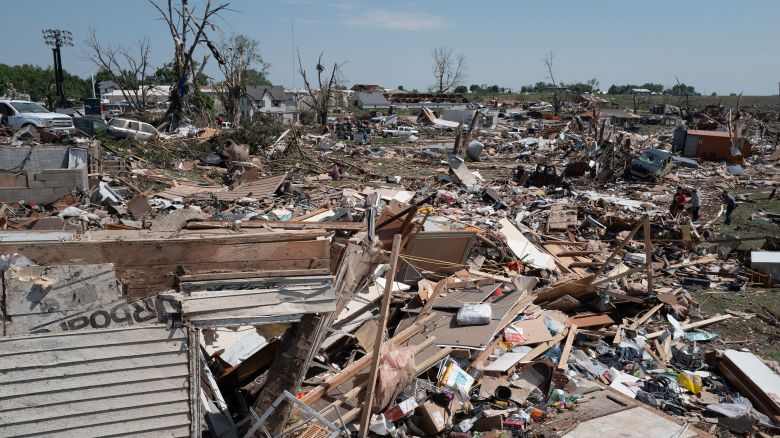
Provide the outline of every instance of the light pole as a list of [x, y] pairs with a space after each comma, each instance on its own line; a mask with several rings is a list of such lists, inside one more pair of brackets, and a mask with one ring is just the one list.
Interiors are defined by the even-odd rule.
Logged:
[[65, 101], [64, 84], [64, 78], [62, 66], [60, 48], [64, 46], [74, 46], [72, 34], [70, 31], [58, 29], [43, 29], [42, 32], [44, 40], [46, 45], [52, 46], [54, 62], [55, 81], [59, 98], [61, 103]]

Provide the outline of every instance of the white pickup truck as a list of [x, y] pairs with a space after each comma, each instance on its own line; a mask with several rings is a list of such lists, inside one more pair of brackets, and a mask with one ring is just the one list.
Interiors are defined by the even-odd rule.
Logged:
[[69, 134], [74, 133], [75, 129], [71, 116], [51, 112], [42, 106], [34, 102], [18, 100], [0, 100], [0, 124], [4, 124], [13, 129], [18, 129], [28, 125], [32, 125], [58, 135]]
[[408, 137], [412, 135], [419, 135], [418, 131], [406, 126], [400, 126], [396, 129], [386, 129], [382, 131], [382, 137]]

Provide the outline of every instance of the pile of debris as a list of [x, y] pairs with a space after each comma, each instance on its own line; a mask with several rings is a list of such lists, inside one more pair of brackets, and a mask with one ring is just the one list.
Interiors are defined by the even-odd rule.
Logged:
[[[627, 128], [636, 118], [594, 108], [596, 101], [585, 99], [569, 121], [548, 114], [551, 105], [536, 101], [498, 112], [474, 108], [441, 117], [425, 108], [418, 118], [393, 115], [363, 122], [364, 136], [341, 137], [291, 128], [267, 146], [237, 143], [229, 132], [116, 144], [79, 137], [41, 143], [15, 134], [0, 146], [0, 254], [3, 279], [0, 371], [4, 376], [0, 436], [74, 434], [140, 434], [182, 436], [378, 435], [383, 436], [706, 436], [725, 429], [738, 433], [776, 433], [780, 422], [778, 363], [766, 362], [742, 346], [725, 344], [718, 336], [718, 323], [755, 317], [780, 326], [777, 309], [703, 315], [694, 292], [710, 288], [726, 294], [774, 287], [780, 278], [776, 212], [755, 209], [751, 220], [774, 228], [774, 235], [741, 237], [722, 233], [718, 218], [732, 216], [731, 198], [743, 204], [775, 199], [777, 147], [758, 119], [742, 114], [754, 124], [727, 135], [725, 153], [715, 131], [685, 130], [640, 134]], [[393, 124], [412, 128], [394, 130], [408, 141], [371, 141]], [[737, 122], [710, 108], [706, 119], [721, 125]], [[691, 215], [685, 208], [686, 193], [704, 200]], [[735, 189], [754, 189], [752, 194], [722, 195]]]

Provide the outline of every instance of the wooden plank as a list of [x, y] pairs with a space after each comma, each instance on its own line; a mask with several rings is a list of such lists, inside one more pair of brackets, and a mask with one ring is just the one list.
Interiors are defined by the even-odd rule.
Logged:
[[521, 361], [523, 363], [527, 363], [532, 361], [552, 347], [557, 344], [567, 336], [569, 328], [567, 327], [561, 332], [554, 336], [552, 340], [546, 342], [538, 345], [528, 352], [525, 356]]
[[637, 303], [643, 303], [646, 301], [643, 299], [638, 297], [634, 297], [626, 294], [623, 294], [609, 290], [605, 291], [604, 290], [604, 294], [616, 299], [624, 301], [632, 302]]
[[653, 269], [652, 260], [653, 248], [650, 235], [651, 231], [650, 225], [650, 221], [647, 215], [644, 220], [644, 229], [643, 233], [644, 235], [645, 259], [646, 263], [647, 289], [648, 294], [653, 292]]
[[82, 241], [39, 243], [16, 243], [0, 244], [0, 254], [18, 252], [42, 265], [77, 265], [101, 263], [113, 263], [120, 281], [126, 285], [128, 295], [132, 298], [140, 298], [169, 289], [173, 286], [176, 274], [180, 269], [189, 274], [209, 272], [274, 270], [283, 269], [327, 269], [330, 265], [330, 246], [327, 240], [311, 240], [323, 234], [320, 230], [276, 233], [172, 239], [141, 239], [118, 241]]
[[[366, 230], [366, 225], [362, 222], [310, 222], [288, 221], [264, 221], [254, 220], [252, 221], [242, 222], [239, 228], [243, 229], [264, 228], [272, 228], [294, 230], [316, 230], [339, 231], [362, 231]], [[235, 225], [231, 222], [217, 221], [191, 221], [186, 224], [185, 228], [191, 230], [216, 229], [234, 229]]]
[[210, 281], [214, 281], [238, 279], [264, 278], [271, 277], [284, 277], [326, 275], [330, 274], [330, 270], [324, 269], [309, 269], [305, 270], [273, 270], [241, 272], [208, 273], [198, 274], [185, 274], [177, 277], [180, 282]]
[[587, 285], [587, 289], [592, 291], [595, 287], [593, 283], [597, 279], [601, 276], [606, 268], [617, 255], [622, 248], [626, 246], [639, 229], [639, 228], [643, 226], [643, 221], [640, 220], [635, 226], [632, 230], [621, 242], [599, 269], [596, 274], [592, 277], [590, 281]]
[[396, 233], [393, 240], [393, 244], [390, 257], [390, 262], [386, 277], [385, 288], [381, 305], [379, 319], [371, 361], [367, 390], [363, 405], [358, 438], [366, 438], [368, 433], [368, 428], [370, 420], [373, 403], [374, 393], [378, 376], [381, 347], [384, 343], [384, 333], [386, 328], [390, 305], [392, 298], [392, 290], [395, 279], [395, 275], [398, 265], [398, 257], [400, 252], [402, 236]]
[[640, 272], [646, 268], [640, 267], [635, 267], [620, 273], [616, 275], [592, 282], [590, 286], [595, 287], [608, 282], [612, 281], [631, 275], [635, 273]]
[[[366, 355], [351, 364], [342, 370], [323, 384], [306, 393], [300, 400], [309, 405], [359, 373], [371, 363], [371, 356]], [[414, 324], [397, 334], [392, 338], [388, 340], [393, 346], [397, 346], [407, 341], [418, 333], [423, 329], [425, 324], [431, 320], [431, 316], [426, 316], [416, 321], [415, 320]]]
[[629, 329], [633, 331], [639, 329], [637, 328], [643, 324], [659, 310], [663, 307], [664, 303], [660, 303], [652, 308], [646, 312], [629, 326]]
[[[720, 322], [733, 318], [733, 315], [726, 314], [728, 315], [720, 315], [715, 317], [692, 323], [686, 324], [682, 324], [681, 327], [682, 330], [687, 330], [701, 327]], [[666, 330], [661, 330], [648, 334], [647, 337], [649, 339], [654, 339], [660, 337]]]
[[584, 250], [580, 251], [564, 251], [554, 254], [559, 257], [585, 256], [601, 254], [604, 254], [604, 251], [598, 250]]
[[577, 334], [577, 324], [572, 324], [567, 335], [563, 350], [558, 365], [558, 369], [564, 370], [567, 368], [568, 360], [572, 346]]

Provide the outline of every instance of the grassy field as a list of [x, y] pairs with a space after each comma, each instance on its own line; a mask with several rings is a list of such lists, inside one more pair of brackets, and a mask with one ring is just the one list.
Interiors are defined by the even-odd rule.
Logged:
[[[746, 348], [767, 359], [780, 361], [780, 329], [763, 321], [756, 317], [747, 320], [735, 318], [704, 328], [721, 336], [714, 341], [715, 345], [724, 348]], [[780, 314], [780, 293], [777, 288], [748, 288], [742, 292], [731, 292], [719, 289], [698, 289], [692, 292], [699, 303], [701, 312], [707, 318], [719, 313], [724, 315], [727, 309], [749, 313], [763, 312], [763, 306]], [[751, 214], [759, 209], [766, 212], [780, 213], [780, 199], [766, 200], [769, 190], [741, 189], [736, 191], [738, 197], [745, 196], [753, 202], [741, 201], [733, 215], [732, 225], [724, 225], [722, 216], [718, 223], [722, 236], [737, 236], [743, 238], [755, 236], [780, 236], [780, 224], [751, 220]], [[758, 248], [763, 241], [744, 242], [738, 249], [747, 250]], [[705, 216], [717, 213], [717, 199], [714, 204], [705, 205]]]

